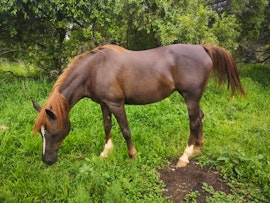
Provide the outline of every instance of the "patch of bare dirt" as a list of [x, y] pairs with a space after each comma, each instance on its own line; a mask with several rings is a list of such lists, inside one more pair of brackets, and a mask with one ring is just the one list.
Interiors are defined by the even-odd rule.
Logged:
[[208, 185], [213, 187], [215, 191], [222, 191], [229, 195], [230, 189], [222, 179], [222, 177], [215, 171], [206, 167], [207, 168], [201, 168], [197, 162], [193, 158], [187, 167], [183, 168], [175, 168], [175, 163], [176, 165], [177, 160], [173, 160], [171, 165], [157, 171], [160, 173], [160, 178], [166, 186], [164, 190], [163, 195], [167, 197], [175, 203], [185, 203], [184, 197], [188, 194], [193, 191], [199, 191], [200, 194], [197, 197], [197, 202], [202, 203], [206, 202], [206, 197], [211, 195], [202, 188], [202, 184], [205, 183]]

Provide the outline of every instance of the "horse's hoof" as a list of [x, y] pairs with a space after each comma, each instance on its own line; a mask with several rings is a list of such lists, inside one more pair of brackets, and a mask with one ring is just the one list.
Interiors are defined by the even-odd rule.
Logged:
[[200, 149], [200, 147], [195, 147], [193, 151], [193, 152], [192, 156], [196, 157], [201, 155], [202, 153]]
[[104, 159], [108, 157], [108, 155], [106, 155], [106, 154], [102, 152], [100, 155], [100, 158]]
[[133, 155], [129, 155], [130, 160], [131, 159], [135, 159], [136, 155], [137, 154]]
[[129, 154], [129, 158], [132, 159], [134, 159], [136, 157], [137, 153], [133, 154]]
[[105, 143], [104, 149], [102, 153], [100, 155], [101, 158], [107, 158], [109, 154], [112, 150], [113, 148], [113, 144], [111, 139], [109, 139], [106, 144]]
[[130, 150], [129, 154], [129, 158], [132, 159], [136, 157], [137, 152], [138, 151], [134, 148]]
[[185, 162], [181, 160], [179, 160], [176, 165], [176, 168], [182, 168], [187, 166], [189, 162]]

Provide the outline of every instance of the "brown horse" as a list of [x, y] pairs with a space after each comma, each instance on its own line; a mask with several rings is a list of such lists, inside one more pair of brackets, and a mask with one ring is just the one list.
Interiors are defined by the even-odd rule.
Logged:
[[117, 120], [127, 144], [129, 155], [131, 158], [135, 156], [136, 150], [133, 144], [124, 106], [126, 104], [130, 104], [143, 105], [159, 101], [169, 96], [175, 91], [179, 92], [183, 96], [187, 106], [190, 123], [190, 135], [187, 147], [177, 163], [177, 167], [185, 167], [189, 162], [188, 158], [194, 152], [199, 153], [203, 143], [202, 129], [203, 113], [200, 107], [199, 103], [207, 84], [212, 70], [215, 74], [220, 84], [227, 81], [229, 89], [230, 86], [234, 95], [238, 89], [244, 96], [245, 93], [240, 82], [236, 65], [232, 57], [223, 49], [213, 45], [192, 45], [176, 44], [143, 51], [131, 51], [115, 45], [106, 45], [87, 52], [75, 58], [69, 66], [57, 80], [44, 106], [41, 108], [37, 102], [33, 101], [33, 106], [39, 113], [34, 126], [34, 132], [40, 132], [43, 140], [43, 147], [42, 160], [47, 164], [52, 164], [56, 162], [58, 151], [64, 139], [68, 134], [70, 130], [69, 112], [74, 105], [82, 98], [87, 97], [100, 104], [103, 116], [104, 128], [106, 136], [106, 142], [104, 150], [101, 154], [102, 157], [107, 157], [113, 146], [110, 133], [112, 125], [111, 120], [112, 113]]

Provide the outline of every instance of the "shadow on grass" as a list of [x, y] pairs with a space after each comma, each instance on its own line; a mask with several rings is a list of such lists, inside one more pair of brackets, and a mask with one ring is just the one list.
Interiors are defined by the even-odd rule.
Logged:
[[240, 77], [246, 77], [250, 78], [255, 82], [261, 85], [261, 86], [265, 88], [270, 87], [270, 66], [258, 64], [253, 64], [249, 65], [246, 65], [241, 68], [240, 69]]

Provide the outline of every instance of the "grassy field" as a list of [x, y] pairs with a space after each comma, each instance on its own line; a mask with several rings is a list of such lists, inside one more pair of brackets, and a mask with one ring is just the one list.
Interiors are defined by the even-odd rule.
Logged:
[[[10, 74], [5, 74], [1, 72], [0, 78], [0, 202], [124, 202], [169, 202], [161, 196], [164, 185], [159, 180], [156, 170], [169, 163], [169, 159], [177, 157], [182, 153], [186, 145], [189, 134], [188, 120], [186, 107], [181, 96], [175, 94], [159, 103], [143, 106], [127, 106], [127, 112], [135, 146], [137, 147], [138, 155], [135, 160], [129, 161], [125, 142], [115, 121], [112, 132], [115, 148], [107, 159], [100, 159], [99, 155], [104, 145], [104, 136], [100, 109], [98, 105], [87, 99], [81, 100], [72, 110], [70, 114], [72, 129], [59, 152], [58, 162], [52, 166], [47, 166], [41, 162], [41, 151], [42, 145], [40, 135], [32, 136], [32, 129], [37, 113], [32, 107], [31, 99], [35, 99], [43, 105], [53, 84], [45, 79], [40, 80], [15, 78]], [[228, 198], [226, 202], [235, 199], [231, 202], [267, 202], [270, 197], [270, 92], [270, 68], [265, 66], [254, 65], [241, 68], [241, 77], [243, 85], [247, 92], [247, 98], [237, 97], [232, 98], [224, 85], [218, 88], [214, 80], [211, 80], [201, 102], [205, 115], [204, 129], [205, 143], [202, 156], [198, 158], [201, 165], [209, 165], [216, 168], [228, 181], [232, 189], [232, 194], [235, 198]], [[0, 70], [12, 70], [13, 65], [1, 64]], [[215, 202], [215, 196], [208, 202]]]

